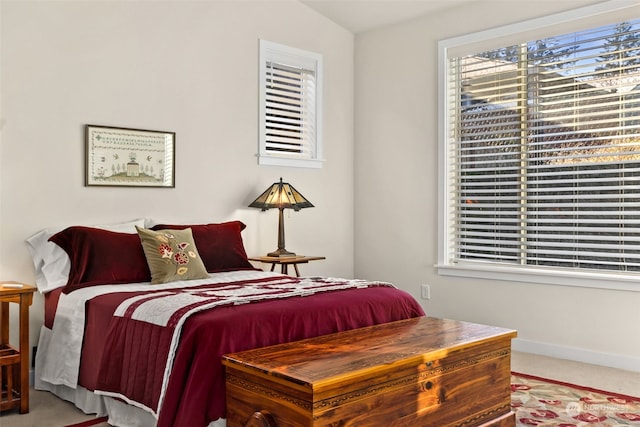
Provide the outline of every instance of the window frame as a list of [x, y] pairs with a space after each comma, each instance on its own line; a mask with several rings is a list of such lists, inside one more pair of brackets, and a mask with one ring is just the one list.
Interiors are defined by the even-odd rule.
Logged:
[[[322, 168], [324, 162], [323, 151], [323, 58], [321, 54], [300, 49], [260, 39], [259, 44], [259, 131], [258, 164], [276, 166], [314, 168]], [[278, 153], [268, 149], [267, 132], [267, 110], [266, 105], [267, 71], [269, 62], [276, 63], [287, 66], [294, 66], [310, 70], [315, 73], [315, 89], [313, 94], [314, 104], [313, 118], [311, 125], [314, 129], [313, 142], [308, 155], [302, 155]]]
[[572, 286], [640, 292], [639, 274], [631, 272], [598, 271], [523, 265], [503, 265], [475, 262], [471, 263], [459, 262], [453, 263], [448, 259], [453, 236], [449, 221], [452, 211], [449, 201], [450, 176], [451, 176], [449, 153], [447, 146], [450, 127], [447, 102], [450, 96], [448, 84], [448, 58], [461, 52], [470, 53], [484, 49], [497, 48], [513, 43], [518, 43], [530, 39], [550, 37], [558, 34], [610, 24], [627, 20], [630, 12], [640, 16], [640, 6], [623, 1], [611, 1], [526, 21], [438, 41], [438, 159], [439, 165], [438, 186], [438, 259], [435, 265], [438, 275], [554, 285]]

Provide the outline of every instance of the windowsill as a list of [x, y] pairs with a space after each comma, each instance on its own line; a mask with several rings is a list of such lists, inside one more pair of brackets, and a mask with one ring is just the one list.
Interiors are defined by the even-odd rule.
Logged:
[[324, 161], [316, 159], [298, 159], [278, 157], [268, 156], [260, 155], [262, 156], [258, 156], [258, 163], [261, 165], [277, 166], [292, 167], [315, 168], [322, 168]]
[[436, 268], [439, 275], [461, 277], [487, 279], [529, 283], [592, 288], [636, 292], [640, 292], [640, 275], [636, 273], [608, 273], [576, 271], [561, 271], [554, 269], [497, 266], [493, 265], [464, 264], [454, 266], [437, 264]]

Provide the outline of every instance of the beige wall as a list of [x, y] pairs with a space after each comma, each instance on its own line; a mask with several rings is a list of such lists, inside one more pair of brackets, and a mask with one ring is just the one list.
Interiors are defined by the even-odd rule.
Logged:
[[[276, 211], [262, 213], [244, 207], [269, 184], [283, 175], [317, 207], [286, 215], [287, 248], [306, 254], [327, 255], [327, 260], [303, 266], [303, 273], [389, 280], [419, 297], [419, 285], [426, 282], [432, 286], [432, 300], [421, 300], [429, 314], [518, 328], [520, 345], [529, 350], [616, 365], [639, 363], [640, 293], [450, 278], [436, 275], [437, 203], [437, 40], [582, 5], [585, 1], [536, 2], [536, 7], [522, 7], [522, 2], [490, 1], [429, 16], [408, 23], [358, 35], [355, 39], [355, 87], [354, 83], [354, 36], [296, 1], [219, 1], [29, 2], [1, 0], [0, 175], [0, 280], [34, 280], [24, 238], [43, 228], [117, 221], [145, 217], [169, 221], [202, 222], [242, 219], [249, 227], [243, 234], [249, 254], [262, 254], [276, 248]], [[325, 70], [325, 168], [318, 170], [258, 166], [255, 156], [257, 145], [257, 59], [258, 37], [324, 54]], [[83, 127], [84, 123], [176, 131], [177, 135], [176, 189], [96, 188], [84, 187]], [[42, 319], [42, 298], [38, 295], [32, 308], [31, 339], [35, 344]]]
[[[300, 266], [305, 274], [353, 276], [353, 35], [297, 1], [157, 1], [61, 1], [1, 1], [1, 32], [0, 261], [0, 280], [33, 281], [34, 274], [24, 239], [42, 228], [114, 222], [142, 217], [175, 222], [216, 222], [239, 218], [249, 226], [243, 234], [248, 254], [259, 255], [277, 248], [277, 211], [262, 212], [245, 207], [280, 176], [291, 183], [317, 207], [285, 215], [287, 249], [308, 255], [327, 255], [327, 260]], [[322, 170], [257, 166], [258, 116], [258, 38], [323, 53], [325, 74], [324, 111], [325, 164]], [[176, 189], [84, 187], [84, 143], [83, 126], [89, 124], [176, 131]], [[38, 295], [31, 310], [31, 342], [36, 343], [43, 315], [42, 297]]]
[[520, 349], [633, 369], [640, 369], [640, 292], [631, 292], [468, 279], [440, 276], [436, 274], [438, 226], [437, 222], [438, 176], [437, 106], [438, 96], [438, 40], [520, 21], [592, 3], [583, 1], [526, 2], [489, 0], [471, 4], [402, 24], [356, 36], [356, 155], [355, 160], [356, 275], [389, 280], [418, 296], [420, 284], [431, 284], [431, 299], [422, 301], [428, 313], [432, 315], [516, 328], [520, 334], [515, 346]]

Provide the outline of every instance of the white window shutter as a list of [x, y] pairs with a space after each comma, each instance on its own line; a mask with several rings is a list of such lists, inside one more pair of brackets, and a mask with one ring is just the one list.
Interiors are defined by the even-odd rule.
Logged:
[[260, 124], [259, 163], [267, 165], [310, 167], [322, 167], [322, 59], [321, 55], [261, 40], [260, 45]]

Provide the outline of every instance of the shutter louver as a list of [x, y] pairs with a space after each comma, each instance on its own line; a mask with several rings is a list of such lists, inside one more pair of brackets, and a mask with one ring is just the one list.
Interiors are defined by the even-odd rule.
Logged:
[[312, 96], [315, 92], [314, 85], [314, 73], [310, 70], [298, 69], [268, 61], [267, 65], [266, 92], [266, 150], [270, 151], [308, 155], [312, 151], [315, 132], [313, 125], [315, 121], [314, 116], [315, 102]]

